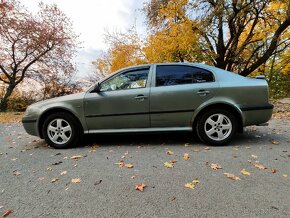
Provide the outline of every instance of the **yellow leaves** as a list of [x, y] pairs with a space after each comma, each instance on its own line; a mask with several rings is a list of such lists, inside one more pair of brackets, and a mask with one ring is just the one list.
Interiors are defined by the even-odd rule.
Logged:
[[168, 168], [173, 168], [173, 163], [171, 162], [166, 162], [165, 161], [164, 166]]
[[95, 148], [94, 150], [91, 150], [88, 152], [92, 153], [96, 152]]
[[81, 181], [81, 179], [79, 178], [75, 178], [70, 181], [73, 183], [80, 183]]
[[190, 143], [185, 143], [184, 146], [187, 147], [189, 147], [193, 145]]
[[183, 158], [185, 160], [189, 160], [190, 158], [189, 154], [188, 153], [184, 153]]
[[175, 154], [174, 153], [173, 151], [169, 150], [166, 152], [166, 154], [171, 155]]
[[289, 176], [287, 174], [283, 174], [283, 177], [286, 178]]
[[259, 163], [254, 163], [254, 166], [258, 169], [262, 170], [263, 169], [268, 169], [266, 167]]
[[253, 155], [251, 155], [251, 157], [257, 159], [258, 157], [259, 156]]
[[82, 155], [75, 155], [70, 158], [73, 160], [78, 160], [82, 158]]
[[199, 185], [200, 181], [196, 179], [191, 182], [185, 184], [185, 187], [189, 189], [194, 189], [195, 188], [198, 183]]
[[125, 167], [124, 166], [124, 162], [122, 161], [117, 162], [119, 163], [115, 163], [116, 166], [117, 164], [119, 168]]
[[145, 187], [146, 187], [146, 185], [142, 183], [135, 185], [135, 189], [138, 191], [143, 192]]
[[250, 173], [244, 169], [242, 169], [241, 172], [243, 175], [250, 176], [252, 174]]
[[236, 176], [233, 174], [228, 173], [224, 173], [225, 176], [230, 179], [235, 180], [241, 180], [240, 177]]
[[214, 170], [222, 169], [222, 168], [219, 164], [215, 163], [213, 163], [209, 166]]
[[279, 142], [274, 140], [273, 139], [272, 144], [277, 145], [281, 143]]

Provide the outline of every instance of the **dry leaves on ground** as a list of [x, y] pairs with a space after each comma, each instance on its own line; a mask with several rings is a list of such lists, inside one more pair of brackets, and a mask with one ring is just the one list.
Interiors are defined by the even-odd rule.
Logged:
[[213, 163], [209, 166], [214, 170], [222, 169], [222, 168], [219, 164], [215, 163]]
[[196, 179], [191, 182], [185, 184], [185, 187], [190, 189], [194, 189], [199, 182], [200, 184], [200, 181]]
[[228, 173], [224, 173], [225, 176], [230, 179], [235, 180], [241, 180], [240, 177], [236, 176], [233, 174]]
[[188, 153], [184, 153], [183, 158], [185, 160], [189, 160], [190, 158], [189, 154]]
[[174, 153], [173, 151], [169, 150], [166, 152], [166, 154], [171, 155], [175, 154]]
[[60, 179], [56, 178], [52, 178], [51, 183], [54, 183], [58, 181]]
[[267, 169], [265, 166], [259, 163], [254, 163], [254, 166], [259, 169]]
[[252, 174], [244, 169], [242, 169], [241, 172], [243, 175], [250, 176]]
[[130, 164], [125, 164], [125, 167], [129, 168], [133, 168], [134, 166], [135, 165], [128, 163]]
[[173, 168], [173, 163], [171, 162], [166, 162], [165, 161], [164, 166], [168, 168]]
[[10, 210], [5, 211], [2, 216], [2, 217], [6, 217], [13, 212], [11, 208]]
[[79, 178], [75, 178], [70, 181], [73, 183], [80, 183], [81, 181], [81, 179]]
[[61, 175], [66, 175], [67, 173], [67, 171], [64, 171], [59, 174]]
[[135, 189], [138, 191], [139, 191], [143, 192], [145, 187], [146, 187], [146, 185], [142, 183], [140, 184], [135, 185]]
[[76, 160], [78, 160], [82, 158], [82, 155], [75, 155], [71, 157], [71, 159]]

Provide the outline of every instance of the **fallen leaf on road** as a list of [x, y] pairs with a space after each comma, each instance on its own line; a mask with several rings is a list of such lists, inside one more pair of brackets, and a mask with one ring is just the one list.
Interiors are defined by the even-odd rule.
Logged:
[[277, 170], [276, 169], [272, 169], [272, 171], [271, 171], [273, 174], [277, 172]]
[[259, 169], [268, 169], [266, 167], [259, 163], [255, 163], [254, 166]]
[[205, 147], [204, 150], [210, 150], [210, 148], [209, 147]]
[[97, 145], [94, 145], [90, 147], [94, 149], [96, 148], [99, 148], [101, 146]]
[[117, 164], [119, 168], [125, 167], [123, 166], [125, 165], [123, 161], [119, 161], [118, 163], [115, 163], [116, 166]]
[[47, 170], [48, 171], [52, 171], [52, 167], [48, 167]]
[[60, 179], [56, 178], [52, 178], [51, 183], [54, 183], [58, 181]]
[[287, 174], [283, 174], [283, 177], [287, 178], [289, 176]]
[[2, 217], [6, 217], [13, 212], [11, 208], [10, 210], [7, 210], [2, 216]]
[[175, 154], [174, 153], [173, 151], [169, 150], [166, 152], [166, 154], [171, 155]]
[[59, 165], [64, 162], [60, 161], [58, 162], [56, 162], [51, 165]]
[[190, 189], [194, 189], [197, 184], [201, 182], [200, 181], [196, 179], [197, 180], [194, 180], [191, 182], [185, 184], [185, 187]]
[[290, 154], [288, 154], [289, 159], [290, 158]]
[[250, 176], [252, 174], [244, 169], [242, 169], [241, 172], [243, 175]]
[[176, 164], [177, 160], [173, 160], [169, 161], [169, 162], [174, 164], [175, 162]]
[[14, 174], [13, 175], [17, 176], [21, 175], [21, 173], [17, 171], [12, 173]]
[[133, 164], [132, 164], [128, 163], [130, 164], [125, 164], [125, 167], [129, 168], [133, 168], [134, 167]]
[[246, 149], [251, 149], [251, 147], [249, 146], [247, 146]]
[[242, 180], [237, 176], [236, 176], [233, 174], [228, 173], [224, 173], [225, 176], [230, 179], [235, 180]]
[[73, 183], [80, 183], [81, 181], [81, 179], [79, 178], [75, 178], [70, 181]]
[[183, 158], [185, 160], [189, 160], [190, 158], [189, 154], [188, 153], [184, 153]]
[[193, 150], [193, 152], [199, 152], [199, 150]]
[[145, 190], [143, 189], [147, 186], [146, 185], [142, 183], [140, 184], [135, 185], [135, 189], [142, 192]]
[[189, 143], [185, 143], [184, 146], [187, 147], [189, 147], [193, 145]]
[[61, 175], [66, 175], [67, 173], [67, 171], [64, 171], [59, 174]]
[[13, 158], [10, 160], [15, 161], [17, 160], [17, 158]]
[[45, 179], [45, 177], [39, 177], [38, 180], [41, 181]]
[[131, 176], [131, 179], [135, 179], [136, 176]]
[[97, 181], [94, 183], [94, 185], [98, 185], [103, 181], [101, 180]]
[[173, 163], [169, 162], [165, 162], [164, 165], [165, 167], [169, 168], [173, 168]]
[[272, 144], [277, 145], [281, 143], [279, 142], [274, 140], [273, 139]]
[[92, 153], [97, 151], [96, 150], [91, 150], [88, 152]]
[[259, 157], [255, 155], [251, 155], [251, 157], [255, 158], [255, 159]]
[[78, 160], [82, 158], [82, 155], [75, 155], [71, 157], [71, 159], [76, 160]]
[[214, 170], [222, 169], [222, 168], [219, 164], [215, 163], [213, 163], [209, 166]]

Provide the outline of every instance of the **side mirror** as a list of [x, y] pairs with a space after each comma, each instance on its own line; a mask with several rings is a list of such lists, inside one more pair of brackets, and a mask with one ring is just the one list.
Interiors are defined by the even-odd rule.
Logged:
[[92, 92], [96, 93], [100, 92], [100, 83], [97, 83], [92, 91]]

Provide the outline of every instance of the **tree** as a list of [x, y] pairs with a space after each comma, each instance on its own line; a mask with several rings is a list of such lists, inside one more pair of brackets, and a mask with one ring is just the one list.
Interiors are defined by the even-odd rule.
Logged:
[[45, 65], [47, 69], [51, 69], [51, 73], [55, 67], [61, 65], [69, 67], [77, 45], [77, 37], [72, 31], [71, 23], [64, 13], [59, 10], [56, 5], [50, 5], [40, 4], [40, 9], [37, 15], [33, 15], [26, 10], [18, 1], [9, 0], [4, 4], [9, 5], [10, 10], [6, 10], [1, 20], [0, 27], [0, 81], [6, 84], [7, 88], [0, 104], [0, 111], [5, 111], [7, 108], [7, 102], [14, 89], [28, 76], [32, 78], [40, 74], [47, 73], [39, 71]]
[[181, 5], [186, 4], [182, 8], [183, 12], [178, 14], [186, 14], [195, 25], [191, 27], [193, 32], [198, 31], [200, 36], [198, 40], [201, 55], [205, 55], [204, 61], [226, 70], [235, 71], [244, 76], [248, 75], [267, 62], [272, 55], [276, 52], [280, 52], [288, 48], [290, 37], [282, 39], [290, 24], [290, 13], [289, 9], [290, 5], [289, 0], [198, 0], [187, 1], [183, 0], [151, 0], [145, 8], [149, 28], [153, 30], [153, 35], [156, 30], [160, 31], [167, 27], [168, 19], [164, 12], [164, 8], [171, 7], [171, 2], [175, 5]]
[[93, 62], [98, 72], [100, 72], [103, 74], [109, 74], [115, 71], [128, 66], [141, 64], [146, 63], [145, 55], [142, 50], [143, 43], [136, 31], [134, 27], [126, 33], [116, 32], [111, 33], [107, 32], [105, 36], [105, 40], [109, 45], [108, 51], [102, 53], [98, 59]]

